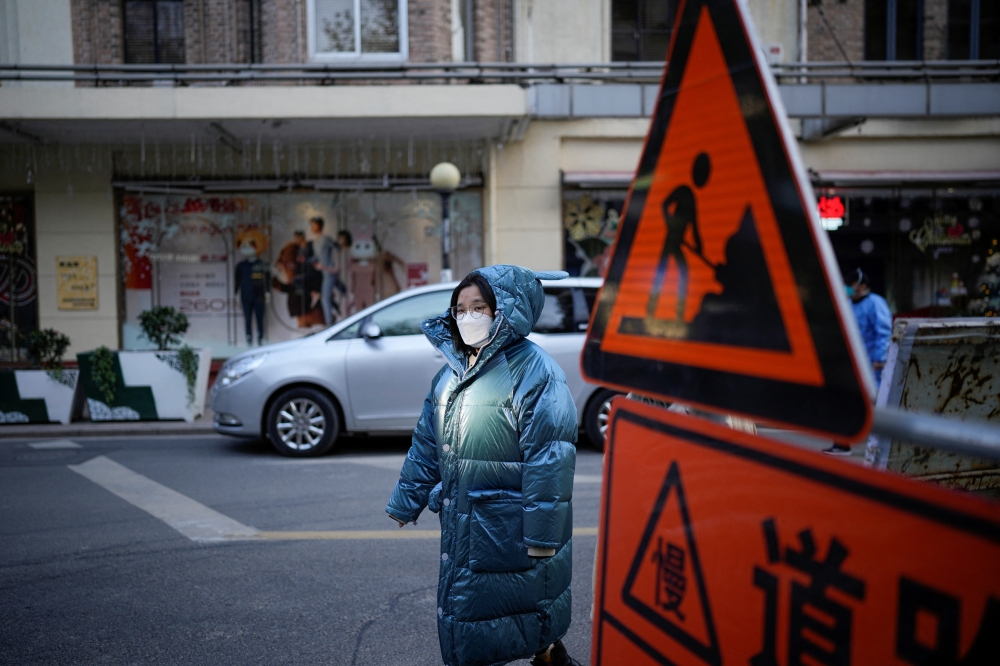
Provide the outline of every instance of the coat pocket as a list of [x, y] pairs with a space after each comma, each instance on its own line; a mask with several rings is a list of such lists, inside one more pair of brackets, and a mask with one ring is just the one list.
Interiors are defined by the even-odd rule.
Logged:
[[520, 492], [505, 490], [471, 491], [468, 496], [471, 507], [469, 567], [474, 572], [505, 572], [522, 571], [532, 568], [533, 564], [523, 540], [523, 515]]

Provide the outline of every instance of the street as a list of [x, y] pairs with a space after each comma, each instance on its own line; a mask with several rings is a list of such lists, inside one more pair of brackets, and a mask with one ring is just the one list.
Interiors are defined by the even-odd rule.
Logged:
[[[416, 527], [397, 528], [383, 511], [409, 443], [408, 438], [345, 438], [332, 455], [304, 460], [281, 458], [268, 443], [215, 436], [0, 441], [0, 652], [3, 664], [428, 664], [440, 664], [435, 613], [438, 564], [437, 517], [425, 511]], [[565, 641], [571, 656], [589, 663], [591, 585], [600, 489], [601, 455], [582, 447], [578, 451], [574, 509], [573, 623]]]

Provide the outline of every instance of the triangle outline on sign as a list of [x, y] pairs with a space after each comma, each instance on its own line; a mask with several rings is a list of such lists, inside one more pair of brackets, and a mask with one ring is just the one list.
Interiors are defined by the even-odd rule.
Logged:
[[[792, 137], [781, 116], [778, 90], [746, 24], [749, 18], [738, 0], [682, 0], [679, 4], [668, 64], [663, 77], [660, 95], [618, 231], [607, 275], [594, 309], [581, 361], [584, 377], [604, 385], [773, 423], [789, 424], [843, 442], [858, 441], [866, 435], [871, 419], [870, 395], [873, 391], [864, 361], [866, 357], [850, 313], [831, 248], [807, 199], [810, 189]], [[704, 196], [697, 203], [697, 216], [715, 232], [715, 257], [692, 247], [692, 235], [686, 227], [680, 242], [687, 265], [716, 268], [727, 264], [717, 252], [735, 237], [740, 215], [749, 210], [783, 320], [769, 328], [783, 327], [791, 352], [776, 344], [748, 344], [760, 332], [743, 323], [744, 339], [713, 325], [708, 336], [699, 337], [670, 329], [670, 323], [690, 323], [707, 295], [717, 294], [702, 285], [677, 306], [681, 314], [667, 318], [668, 304], [653, 312], [651, 291], [671, 281], [653, 273], [670, 274], [663, 228], [669, 214], [658, 212], [665, 193], [689, 182], [700, 188], [693, 167], [689, 178], [679, 170], [691, 167], [690, 154], [678, 154], [676, 144], [686, 150], [698, 141], [724, 159], [726, 142], [717, 135], [730, 132], [730, 125], [712, 123], [719, 115], [691, 125], [685, 139], [666, 149], [671, 127], [684, 103], [684, 81], [689, 69], [707, 69], [691, 54], [700, 38], [702, 52], [708, 32], [721, 69], [709, 83], [724, 83], [739, 106], [739, 130], [748, 137], [749, 152], [738, 154], [753, 162], [757, 187], [749, 188], [746, 180], [720, 177], [721, 193], [736, 213], [703, 217], [702, 206], [721, 199]], [[658, 215], [660, 230], [651, 245], [642, 225]], [[714, 113], [713, 97], [702, 95], [698, 112]], [[627, 274], [631, 263], [640, 263], [644, 282]], [[658, 329], [636, 326], [640, 318], [657, 319]], [[766, 205], [743, 207], [749, 191]], [[676, 294], [682, 295], [675, 259]], [[755, 312], [745, 301], [738, 313]], [[713, 277], [712, 288], [719, 289], [722, 283]], [[659, 264], [649, 255], [662, 253]], [[632, 320], [622, 333], [624, 319]]]
[[[721, 666], [721, 655], [708, 597], [680, 475], [679, 465], [674, 460], [669, 468], [647, 523], [621, 592], [623, 602], [646, 620], [671, 637], [707, 664], [711, 666]], [[700, 641], [670, 620], [667, 615], [648, 605], [631, 592], [643, 565], [649, 561], [647, 555], [661, 517], [669, 502], [671, 495], [675, 495], [685, 532], [685, 538], [705, 628], [708, 639], [707, 643]]]

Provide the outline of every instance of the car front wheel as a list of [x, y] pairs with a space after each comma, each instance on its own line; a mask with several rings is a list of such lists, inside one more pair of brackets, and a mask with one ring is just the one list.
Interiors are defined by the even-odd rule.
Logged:
[[322, 455], [331, 449], [337, 438], [340, 426], [337, 410], [329, 397], [320, 391], [304, 387], [285, 390], [273, 402], [267, 414], [267, 428], [270, 439], [275, 448], [284, 455], [295, 457], [305, 457]]
[[598, 389], [588, 402], [584, 415], [584, 427], [589, 440], [594, 448], [600, 451], [604, 450], [606, 434], [609, 423], [610, 405], [612, 399], [620, 393], [606, 389]]

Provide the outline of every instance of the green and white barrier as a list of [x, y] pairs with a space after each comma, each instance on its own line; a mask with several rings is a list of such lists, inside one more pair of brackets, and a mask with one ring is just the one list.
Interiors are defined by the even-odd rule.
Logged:
[[40, 370], [34, 369], [18, 370], [0, 369], [0, 424], [23, 423], [45, 423], [56, 422], [68, 424], [71, 420], [74, 397], [80, 371], [74, 369], [52, 370]]

